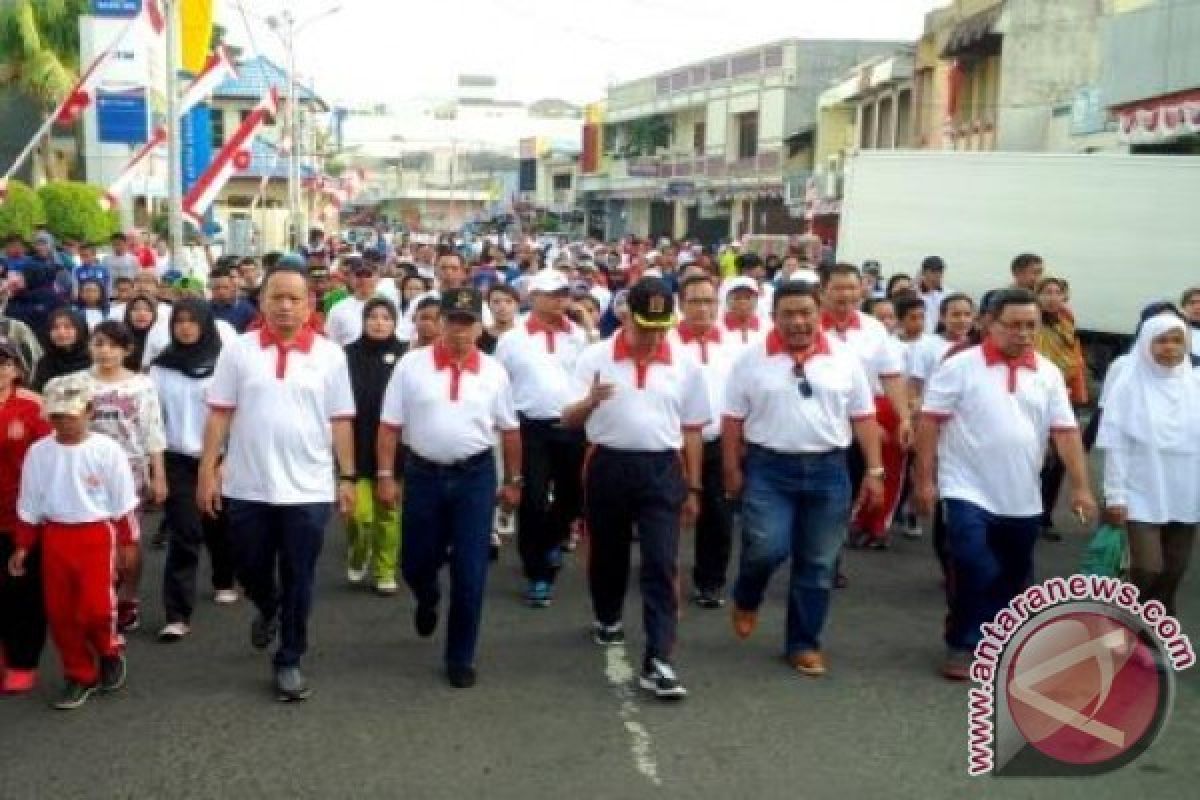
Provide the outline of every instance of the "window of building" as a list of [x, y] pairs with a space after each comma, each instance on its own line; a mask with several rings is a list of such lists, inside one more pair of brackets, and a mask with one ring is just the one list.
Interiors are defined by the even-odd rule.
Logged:
[[210, 116], [211, 121], [212, 147], [215, 151], [219, 149], [225, 144], [225, 114], [220, 110], [214, 109]]
[[569, 173], [564, 173], [562, 174], [555, 174], [552, 179], [552, 188], [555, 190], [569, 190], [572, 186], [572, 175]]
[[697, 122], [693, 128], [693, 152], [696, 154], [704, 154], [706, 145], [705, 139], [706, 133], [706, 126], [705, 122]]
[[753, 112], [737, 114], [738, 146], [738, 160], [750, 159], [756, 157], [758, 150], [758, 112]]

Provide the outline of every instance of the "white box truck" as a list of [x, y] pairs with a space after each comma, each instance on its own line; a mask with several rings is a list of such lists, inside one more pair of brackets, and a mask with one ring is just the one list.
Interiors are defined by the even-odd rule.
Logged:
[[975, 296], [1010, 283], [1009, 264], [1018, 253], [1033, 252], [1045, 258], [1046, 274], [1067, 278], [1071, 287], [1071, 304], [1086, 343], [1111, 350], [1132, 333], [1142, 306], [1161, 298], [1178, 303], [1183, 289], [1200, 284], [1200, 157], [1081, 154], [981, 153], [938, 151], [869, 151], [847, 160], [837, 260], [858, 264], [871, 258], [882, 262], [885, 274], [908, 273], [915, 277], [924, 256], [939, 255], [947, 261], [946, 286]]

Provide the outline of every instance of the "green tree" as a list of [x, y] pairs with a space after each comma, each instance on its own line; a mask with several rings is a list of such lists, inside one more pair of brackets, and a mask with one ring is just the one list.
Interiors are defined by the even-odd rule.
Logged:
[[[0, 86], [19, 92], [48, 114], [63, 100], [77, 79], [79, 71], [79, 17], [89, 12], [89, 0], [0, 0]], [[49, 162], [49, 149], [44, 141], [39, 147], [38, 161], [42, 174], [51, 174], [53, 167]]]
[[16, 233], [27, 240], [31, 238], [36, 227], [45, 223], [45, 211], [38, 193], [20, 180], [9, 180], [6, 197], [0, 207], [0, 237]]
[[45, 210], [45, 225], [56, 237], [98, 244], [107, 241], [112, 235], [120, 230], [120, 220], [116, 210], [106, 210], [101, 203], [102, 190], [94, 186], [77, 182], [57, 182], [43, 185], [37, 193]]

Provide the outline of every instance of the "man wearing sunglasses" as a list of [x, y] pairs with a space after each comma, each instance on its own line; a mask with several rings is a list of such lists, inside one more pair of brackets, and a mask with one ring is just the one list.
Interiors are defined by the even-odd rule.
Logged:
[[853, 503], [845, 450], [857, 439], [868, 466], [857, 503], [874, 507], [882, 502], [884, 474], [871, 385], [857, 355], [822, 330], [819, 289], [807, 283], [791, 282], [780, 285], [773, 299], [774, 328], [765, 341], [749, 348], [736, 362], [728, 379], [722, 433], [724, 485], [730, 499], [741, 496], [743, 540], [738, 575], [733, 591], [733, 625], [736, 636], [744, 640], [754, 632], [768, 580], [788, 556], [792, 557], [784, 653], [795, 670], [814, 678], [825, 674], [827, 668], [820, 640], [828, 611], [838, 552], [845, 540]]
[[352, 291], [352, 295], [340, 301], [329, 310], [326, 325], [327, 337], [343, 348], [361, 337], [363, 322], [363, 309], [367, 301], [376, 294], [378, 279], [377, 266], [357, 255], [342, 258], [341, 270], [347, 278]]

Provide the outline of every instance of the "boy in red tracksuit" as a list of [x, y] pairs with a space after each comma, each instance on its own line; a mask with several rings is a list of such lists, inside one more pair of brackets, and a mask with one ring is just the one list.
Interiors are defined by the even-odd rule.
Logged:
[[133, 474], [126, 454], [116, 440], [88, 430], [91, 413], [91, 382], [84, 372], [52, 379], [44, 388], [43, 407], [55, 433], [36, 442], [26, 454], [17, 505], [18, 521], [15, 551], [8, 564], [11, 575], [23, 576], [28, 549], [40, 538], [42, 549], [42, 572], [47, 623], [63, 664], [66, 685], [54, 708], [65, 710], [81, 707], [94, 691], [111, 692], [125, 685], [126, 668], [122, 641], [116, 632], [115, 557], [117, 544], [134, 540], [129, 518], [139, 505]]

